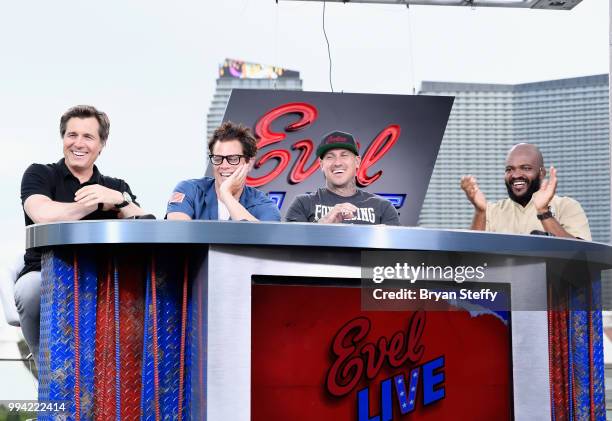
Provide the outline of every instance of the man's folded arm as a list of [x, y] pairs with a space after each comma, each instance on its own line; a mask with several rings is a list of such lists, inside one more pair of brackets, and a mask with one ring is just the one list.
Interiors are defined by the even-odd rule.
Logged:
[[[66, 221], [74, 221], [82, 219], [98, 209], [98, 203], [86, 204], [82, 202], [65, 203], [55, 201], [44, 195], [40, 194], [35, 194], [28, 197], [24, 203], [24, 210], [34, 223], [46, 223]], [[144, 215], [145, 213], [136, 203], [130, 203], [126, 206], [118, 210], [118, 218], [128, 218], [134, 216]], [[106, 204], [113, 206], [115, 204]]]
[[171, 212], [167, 213], [166, 218], [169, 220], [192, 220], [192, 218], [188, 215], [182, 212]]
[[236, 221], [240, 221], [244, 220], [249, 221], [258, 221], [258, 219], [253, 215], [235, 198], [230, 194], [232, 193], [222, 192], [220, 199], [225, 205], [230, 215], [230, 219]]
[[126, 218], [130, 218], [136, 216], [145, 215], [145, 211], [135, 204], [131, 203], [126, 206], [125, 207], [120, 209], [118, 213], [118, 217], [122, 219]]
[[266, 196], [262, 196], [256, 205], [249, 207], [246, 211], [248, 212], [259, 221], [269, 221], [276, 222], [281, 221], [281, 217], [280, 212], [277, 205], [275, 201]]
[[[119, 209], [118, 210], [118, 218], [124, 219], [125, 218], [132, 218], [130, 217], [145, 215], [146, 213], [140, 206], [136, 201], [136, 197], [132, 192], [128, 184], [123, 181], [120, 187], [121, 192], [125, 192], [129, 194], [132, 200], [129, 204]], [[109, 204], [113, 206], [119, 203], [124, 199], [119, 198], [117, 202]]]
[[78, 220], [83, 218], [93, 212], [98, 208], [97, 204], [91, 205], [85, 205], [77, 202], [71, 203], [65, 203], [54, 201], [48, 197], [41, 194], [35, 194], [28, 197], [24, 203], [24, 209], [28, 216], [36, 223], [48, 223], [53, 222]]

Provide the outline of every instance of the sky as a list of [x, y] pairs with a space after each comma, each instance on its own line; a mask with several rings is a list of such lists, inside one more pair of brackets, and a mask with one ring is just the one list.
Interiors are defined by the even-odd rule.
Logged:
[[[179, 180], [202, 177], [205, 169], [206, 114], [214, 91], [218, 65], [227, 57], [275, 65], [300, 71], [305, 91], [330, 91], [328, 54], [322, 27], [323, 3], [264, 0], [183, 1], [179, 2], [111, 0], [102, 2], [25, 0], [3, 3], [0, 13], [0, 193], [4, 203], [0, 210], [0, 266], [22, 251], [25, 238], [19, 193], [22, 174], [29, 164], [57, 162], [62, 156], [58, 120], [64, 111], [75, 104], [91, 104], [108, 113], [111, 121], [110, 139], [97, 164], [103, 174], [126, 179], [144, 209], [162, 218], [170, 192]], [[609, 0], [584, 0], [572, 11], [484, 8], [348, 4], [336, 3], [326, 5], [325, 23], [331, 50], [334, 91], [373, 93], [410, 94], [418, 90], [421, 81], [517, 83], [608, 73], [609, 61]]]

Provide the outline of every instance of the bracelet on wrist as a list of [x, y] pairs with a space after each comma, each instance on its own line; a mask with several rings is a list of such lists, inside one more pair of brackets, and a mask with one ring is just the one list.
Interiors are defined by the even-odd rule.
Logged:
[[540, 213], [537, 214], [537, 216], [538, 220], [542, 221], [553, 217], [552, 211], [549, 208], [547, 211]]

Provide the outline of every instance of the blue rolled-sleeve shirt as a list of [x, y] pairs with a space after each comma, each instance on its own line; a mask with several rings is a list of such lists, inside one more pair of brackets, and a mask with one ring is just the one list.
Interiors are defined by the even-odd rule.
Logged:
[[[218, 220], [218, 199], [216, 194], [214, 178], [209, 177], [205, 177], [200, 179], [194, 179], [182, 181], [176, 186], [172, 195], [167, 205], [167, 214], [173, 212], [181, 212], [189, 216], [195, 220]], [[252, 215], [260, 221], [280, 221], [280, 212], [275, 202], [269, 198], [261, 191], [253, 187], [245, 186], [238, 202]]]

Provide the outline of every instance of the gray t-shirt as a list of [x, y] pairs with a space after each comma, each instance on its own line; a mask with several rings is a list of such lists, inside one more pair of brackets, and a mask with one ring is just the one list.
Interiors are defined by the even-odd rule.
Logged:
[[348, 197], [340, 196], [330, 191], [326, 188], [320, 188], [315, 192], [297, 196], [289, 208], [285, 218], [287, 222], [316, 222], [329, 213], [336, 204], [345, 203], [350, 203], [356, 206], [358, 210], [353, 220], [346, 220], [342, 223], [357, 224], [374, 224], [399, 225], [399, 217], [397, 211], [390, 202], [376, 195], [358, 189], [355, 195]]

